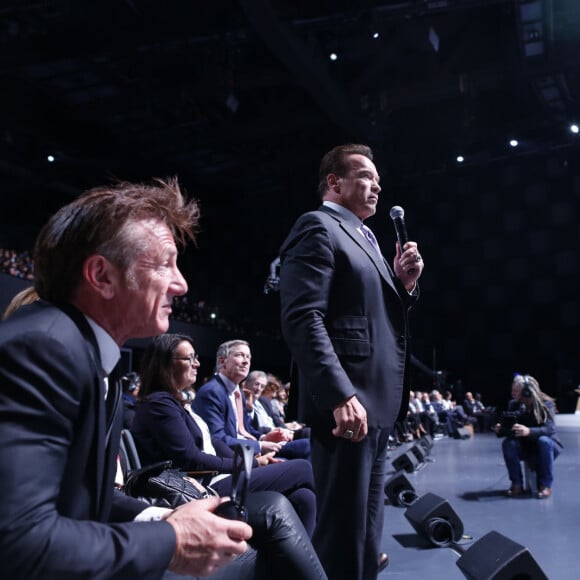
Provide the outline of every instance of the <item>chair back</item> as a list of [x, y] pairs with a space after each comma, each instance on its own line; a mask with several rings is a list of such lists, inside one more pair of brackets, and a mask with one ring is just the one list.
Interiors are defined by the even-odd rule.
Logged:
[[142, 466], [141, 462], [134, 439], [130, 430], [124, 429], [121, 433], [121, 445], [120, 449], [121, 461], [123, 465], [123, 454], [125, 454], [126, 468], [127, 472], [130, 471], [141, 468]]

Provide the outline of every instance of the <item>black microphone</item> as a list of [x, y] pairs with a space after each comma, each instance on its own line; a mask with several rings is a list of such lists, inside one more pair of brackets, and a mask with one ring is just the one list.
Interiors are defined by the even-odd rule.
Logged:
[[[390, 216], [393, 221], [397, 237], [398, 242], [402, 253], [403, 251], [403, 247], [409, 240], [406, 228], [404, 217], [404, 211], [402, 207], [398, 206], [393, 206], [390, 211]], [[408, 274], [413, 274], [416, 268], [411, 268], [408, 270]]]

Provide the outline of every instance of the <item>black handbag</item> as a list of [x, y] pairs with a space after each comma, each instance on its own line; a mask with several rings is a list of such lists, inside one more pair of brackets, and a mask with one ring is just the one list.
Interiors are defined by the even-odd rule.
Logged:
[[173, 508], [193, 500], [204, 499], [213, 495], [217, 495], [211, 488], [203, 486], [199, 481], [178, 469], [172, 468], [172, 461], [164, 461], [132, 471], [128, 474], [124, 489], [126, 494], [145, 501], [155, 506]]

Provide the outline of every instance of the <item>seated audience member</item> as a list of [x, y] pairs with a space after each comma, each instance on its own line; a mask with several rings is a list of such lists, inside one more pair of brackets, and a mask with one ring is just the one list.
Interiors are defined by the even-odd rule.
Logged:
[[287, 412], [289, 392], [290, 386], [290, 382], [288, 382], [282, 385], [281, 385], [276, 394], [272, 400], [273, 405], [275, 405], [278, 409], [279, 414], [283, 421], [287, 421]]
[[[189, 405], [190, 400], [187, 393], [196, 380], [199, 364], [191, 338], [186, 335], [174, 334], [165, 334], [153, 339], [143, 355], [141, 371], [141, 395], [131, 430], [143, 462], [152, 463], [171, 459], [174, 466], [187, 471], [214, 470], [220, 473], [208, 484], [221, 495], [228, 495], [231, 489], [231, 476], [234, 452], [224, 441], [211, 437], [207, 424]], [[311, 464], [302, 458], [284, 462], [269, 455], [257, 454], [249, 487], [250, 491], [270, 490], [280, 492], [290, 500], [309, 534], [313, 531], [316, 515], [316, 504]]]
[[267, 396], [270, 400], [274, 414], [276, 413], [289, 429], [297, 429], [301, 428], [305, 429], [302, 435], [310, 437], [310, 428], [299, 422], [293, 417], [288, 417], [288, 402], [290, 387], [290, 382], [283, 383], [279, 378], [269, 372], [267, 375], [267, 387], [262, 396]]
[[125, 183], [89, 190], [55, 213], [41, 230], [34, 247], [35, 287], [40, 299], [19, 308], [0, 326], [0, 477], [0, 557], [4, 579], [161, 578], [167, 569], [177, 574], [232, 578], [227, 568], [235, 557], [245, 552], [253, 529], [243, 522], [224, 519], [213, 513], [222, 500], [215, 498], [192, 502], [173, 511], [156, 508], [113, 490], [122, 421], [119, 389], [114, 381], [108, 382], [103, 373], [110, 373], [120, 359], [120, 347], [127, 339], [158, 335], [168, 330], [172, 297], [187, 293], [187, 284], [177, 266], [177, 246], [195, 237], [199, 216], [197, 203], [182, 196], [177, 180], [171, 179], [150, 185]]
[[131, 429], [132, 424], [135, 413], [136, 405], [140, 390], [140, 381], [138, 373], [134, 372], [130, 372], [121, 377], [121, 383], [123, 392], [122, 396], [123, 408], [123, 429]]
[[[250, 372], [244, 384], [253, 390], [252, 416], [251, 425], [256, 429], [265, 433], [273, 429], [277, 428], [288, 431], [290, 441], [309, 437], [310, 430], [303, 427], [300, 423], [292, 422], [287, 424], [282, 420], [281, 416], [274, 411], [273, 399], [279, 388], [279, 381], [272, 375], [259, 370], [255, 370]], [[310, 445], [303, 441], [305, 452], [305, 457], [309, 457], [310, 453]]]
[[[247, 407], [249, 411], [252, 427], [257, 430], [266, 433], [277, 427], [286, 431], [287, 428], [283, 421], [282, 422], [278, 416], [274, 416], [269, 399], [265, 405], [260, 401], [267, 386], [267, 376], [265, 372], [260, 370], [254, 370], [249, 373], [247, 377], [243, 382], [243, 391], [246, 396]], [[290, 439], [293, 435], [289, 432], [284, 435]], [[250, 393], [251, 401], [251, 405], [248, 401], [248, 392]]]
[[502, 450], [511, 485], [506, 494], [510, 497], [521, 495], [523, 478], [520, 461], [527, 461], [537, 473], [538, 499], [544, 499], [552, 496], [553, 472], [554, 461], [562, 450], [563, 446], [556, 433], [554, 400], [540, 390], [539, 382], [533, 376], [515, 374], [511, 387], [512, 397], [507, 410], [515, 415], [515, 424], [508, 428], [499, 423], [494, 426], [497, 435], [505, 438], [502, 442]]
[[434, 388], [429, 395], [429, 398], [433, 409], [437, 415], [439, 424], [443, 425], [447, 435], [453, 436], [457, 430], [457, 426], [454, 420], [452, 406], [450, 402], [444, 398], [440, 391]]
[[485, 408], [482, 402], [475, 399], [472, 393], [469, 391], [465, 393], [463, 405], [464, 409], [468, 414], [473, 416], [477, 413], [482, 412]]
[[470, 391], [465, 393], [465, 398], [463, 403], [463, 407], [468, 416], [473, 417], [477, 420], [477, 424], [479, 432], [488, 432], [491, 428], [493, 423], [494, 415], [488, 411], [481, 401], [481, 398], [476, 399]]
[[249, 415], [245, 411], [245, 397], [239, 385], [247, 378], [250, 368], [251, 354], [248, 342], [236, 339], [220, 344], [216, 354], [216, 375], [198, 390], [191, 408], [206, 421], [213, 437], [221, 440], [232, 448], [241, 442], [249, 443], [254, 449], [256, 454], [274, 451], [277, 457], [292, 459], [304, 456], [304, 441], [291, 441], [292, 436], [287, 429], [274, 428], [265, 434], [251, 427]]
[[452, 400], [450, 391], [447, 391], [447, 397], [445, 397], [436, 389], [431, 391], [430, 397], [433, 407], [437, 414], [440, 423], [445, 425], [448, 435], [456, 437], [459, 437], [458, 428], [468, 424], [475, 422], [475, 418], [472, 422], [464, 411], [463, 407]]
[[[281, 380], [275, 375], [271, 373], [266, 373], [266, 386], [261, 396], [268, 398], [272, 407], [272, 411], [275, 416], [285, 424], [287, 423], [285, 422], [287, 395], [284, 402], [279, 397], [280, 390], [283, 390], [282, 399], [287, 393]], [[297, 425], [301, 425], [298, 422]]]
[[420, 393], [415, 393], [415, 391], [410, 391], [409, 398], [409, 410], [413, 418], [413, 424], [418, 426], [418, 430], [422, 436], [422, 434], [428, 434], [433, 437], [435, 433], [437, 425], [437, 421], [433, 415], [426, 410], [420, 397]]

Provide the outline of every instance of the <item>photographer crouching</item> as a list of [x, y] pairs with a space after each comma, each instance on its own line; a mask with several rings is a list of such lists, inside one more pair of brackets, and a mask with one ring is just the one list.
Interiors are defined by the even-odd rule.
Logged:
[[503, 456], [512, 485], [506, 493], [509, 498], [521, 495], [523, 490], [522, 485], [523, 479], [520, 461], [526, 461], [537, 474], [538, 499], [548, 498], [552, 495], [553, 472], [554, 461], [564, 447], [556, 434], [555, 417], [556, 407], [553, 399], [541, 391], [538, 381], [530, 375], [515, 374], [511, 387], [512, 399], [509, 403], [507, 412], [502, 415], [501, 422], [495, 425], [495, 431], [498, 437], [505, 437], [502, 443]]

